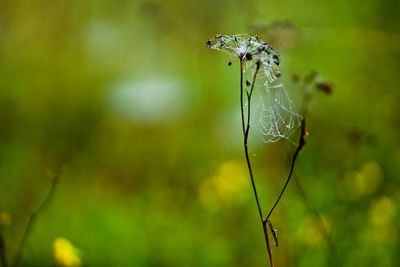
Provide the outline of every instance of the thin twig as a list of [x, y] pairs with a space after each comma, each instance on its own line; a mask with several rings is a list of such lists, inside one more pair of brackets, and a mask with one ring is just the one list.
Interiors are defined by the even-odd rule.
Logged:
[[[328, 247], [329, 257], [331, 258], [332, 266], [338, 267], [341, 266], [340, 259], [337, 254], [335, 245], [332, 239], [330, 234], [325, 225], [320, 214], [312, 203], [307, 196], [303, 188], [299, 179], [295, 179], [295, 184], [299, 194], [300, 195], [308, 210], [313, 216], [314, 221], [318, 228]], [[308, 113], [310, 103], [313, 97], [311, 89], [311, 83], [315, 82], [315, 78], [316, 72], [311, 72], [307, 77], [309, 77], [305, 81], [302, 89], [305, 93], [304, 94], [302, 103], [301, 108], [301, 113], [303, 117], [306, 117]]]
[[266, 223], [263, 220], [262, 222], [262, 218], [261, 218], [264, 236], [266, 243], [268, 254], [269, 260], [271, 267], [275, 267], [274, 259], [273, 256], [271, 246], [269, 240], [268, 231]]
[[0, 230], [0, 261], [3, 267], [8, 267], [6, 255], [6, 246], [5, 241], [2, 234], [1, 229]]
[[35, 221], [39, 213], [48, 205], [52, 198], [54, 194], [58, 181], [59, 174], [57, 172], [53, 177], [51, 186], [48, 193], [37, 209], [32, 212], [30, 216], [24, 232], [21, 240], [16, 251], [13, 262], [12, 267], [17, 267], [21, 261], [23, 250], [26, 245], [26, 243], [31, 232]]
[[244, 60], [240, 58], [240, 103], [241, 109], [242, 127], [244, 139], [244, 147], [247, 165], [252, 185], [253, 191], [255, 198], [260, 219], [263, 229], [264, 236], [267, 248], [270, 263], [271, 267], [275, 267], [271, 247], [269, 241], [268, 233], [266, 223], [264, 223], [262, 211], [255, 183], [252, 169], [248, 151], [248, 140], [250, 125], [251, 98], [253, 91], [256, 79], [256, 77], [260, 67], [260, 63], [257, 61], [257, 67], [254, 74], [251, 86], [250, 93], [246, 90], [247, 100], [247, 120], [245, 123], [244, 109], [243, 96], [244, 92], [243, 87], [243, 79], [244, 69], [243, 71]]
[[290, 169], [289, 174], [283, 187], [277, 199], [272, 207], [269, 212], [265, 220], [266, 223], [269, 219], [269, 218], [280, 201], [291, 179], [293, 172], [296, 160], [299, 153], [302, 149], [306, 142], [307, 132], [306, 127], [306, 123], [305, 118], [303, 118], [301, 124], [301, 131], [298, 145], [292, 159], [291, 165]]
[[[258, 66], [254, 74], [253, 81], [252, 86], [251, 84], [250, 94], [249, 94], [246, 89], [247, 101], [247, 109], [248, 107], [247, 114], [247, 122], [242, 124], [245, 128], [243, 128], [244, 138], [244, 144], [246, 159], [252, 184], [253, 189], [260, 217], [261, 218], [263, 218], [262, 211], [259, 200], [256, 188], [253, 174], [249, 156], [248, 149], [248, 140], [250, 125], [250, 114], [251, 96], [254, 86], [256, 77], [259, 69], [259, 65], [256, 66]], [[243, 95], [243, 67], [241, 70], [242, 75], [241, 76], [241, 95]], [[241, 99], [241, 108], [242, 118], [244, 118], [243, 96]], [[243, 64], [240, 65], [243, 66]]]
[[332, 262], [332, 266], [337, 266], [335, 267], [341, 266], [340, 262], [339, 261], [339, 257], [337, 256], [336, 249], [335, 245], [327, 228], [326, 227], [320, 214], [312, 203], [308, 198], [302, 186], [300, 181], [297, 179], [295, 179], [295, 184], [298, 191], [298, 192], [310, 213], [313, 215], [313, 218], [328, 247], [330, 257]]
[[244, 104], [243, 97], [243, 78], [244, 72], [243, 67], [244, 63], [242, 59], [240, 61], [240, 97], [241, 115], [242, 129], [244, 137], [246, 136], [246, 130], [244, 115], [243, 102]]

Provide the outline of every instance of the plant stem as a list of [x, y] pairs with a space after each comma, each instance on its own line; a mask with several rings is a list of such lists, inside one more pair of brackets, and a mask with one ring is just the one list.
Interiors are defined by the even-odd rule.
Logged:
[[[246, 138], [245, 127], [244, 111], [243, 104], [244, 104], [243, 97], [243, 79], [244, 74], [243, 65], [244, 63], [242, 59], [240, 59], [240, 101], [241, 113], [242, 129], [244, 138]], [[246, 149], [246, 146], [245, 147]]]
[[320, 214], [317, 210], [316, 208], [307, 196], [303, 188], [299, 179], [295, 179], [295, 184], [297, 188], [298, 192], [302, 199], [308, 210], [312, 215], [315, 223], [326, 243], [328, 247], [328, 257], [330, 258], [331, 262], [330, 266], [334, 266], [338, 267], [341, 266], [340, 258], [339, 258], [337, 254], [335, 245], [329, 232]]
[[244, 147], [247, 165], [252, 185], [253, 191], [255, 198], [260, 219], [262, 225], [270, 263], [271, 267], [275, 267], [271, 247], [269, 241], [268, 232], [266, 227], [266, 223], [263, 219], [262, 209], [261, 208], [255, 183], [252, 169], [248, 151], [248, 140], [250, 125], [250, 112], [251, 98], [257, 74], [259, 70], [260, 66], [257, 62], [257, 68], [254, 74], [253, 79], [251, 86], [250, 93], [246, 90], [247, 100], [247, 121], [245, 123], [243, 93], [244, 95], [243, 83], [244, 77], [244, 60], [240, 58], [240, 102], [241, 110], [242, 126], [244, 141]]
[[277, 199], [272, 207], [269, 212], [265, 220], [266, 223], [269, 219], [269, 218], [280, 201], [282, 197], [282, 196], [286, 189], [291, 179], [293, 172], [296, 160], [299, 153], [302, 149], [306, 142], [306, 138], [307, 134], [306, 127], [305, 119], [303, 117], [301, 124], [301, 131], [298, 145], [294, 154], [292, 158], [289, 174], [283, 187]]
[[0, 261], [3, 267], [7, 267], [8, 266], [7, 263], [6, 252], [6, 248], [5, 241], [2, 234], [1, 229], [0, 230]]
[[56, 173], [53, 177], [51, 186], [48, 193], [44, 199], [40, 204], [37, 209], [32, 212], [30, 216], [26, 227], [21, 240], [19, 244], [15, 254], [14, 259], [12, 266], [17, 267], [19, 264], [22, 256], [23, 250], [25, 246], [29, 236], [32, 230], [33, 225], [36, 219], [38, 214], [46, 207], [52, 198], [54, 194], [56, 187], [58, 183], [58, 173]]

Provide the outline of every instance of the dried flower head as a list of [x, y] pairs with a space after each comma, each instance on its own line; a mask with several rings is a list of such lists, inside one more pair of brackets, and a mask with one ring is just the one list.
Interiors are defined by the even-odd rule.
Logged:
[[264, 77], [268, 79], [269, 82], [273, 82], [278, 76], [279, 78], [281, 74], [279, 70], [280, 58], [279, 54], [275, 52], [268, 42], [264, 41], [258, 36], [253, 36], [245, 34], [228, 35], [218, 34], [213, 38], [208, 40], [206, 44], [208, 48], [218, 50], [227, 53], [231, 56], [235, 57], [246, 64], [247, 69], [254, 68], [257, 64], [261, 66], [264, 73]]
[[243, 60], [254, 60], [255, 56], [260, 55], [263, 53], [272, 54], [272, 48], [267, 42], [263, 41], [257, 36], [251, 36], [246, 34], [228, 35], [217, 34], [215, 37], [207, 41], [207, 46], [210, 48], [223, 51], [233, 55]]
[[[275, 53], [272, 48], [267, 42], [263, 41], [257, 36], [250, 36], [245, 34], [231, 35], [226, 35], [218, 34], [214, 38], [207, 41], [208, 48], [219, 50], [239, 59], [240, 63], [240, 106], [243, 136], [243, 141], [247, 164], [261, 223], [263, 227], [268, 254], [271, 267], [274, 267], [274, 262], [268, 236], [267, 224], [277, 247], [278, 245], [278, 238], [277, 231], [270, 222], [269, 218], [279, 201], [292, 175], [295, 161], [297, 156], [305, 142], [306, 133], [305, 126], [305, 122], [298, 113], [294, 110], [292, 102], [283, 85], [279, 80], [280, 74], [279, 68], [280, 60], [279, 54]], [[258, 134], [265, 143], [274, 142], [283, 139], [291, 141], [290, 137], [297, 128], [302, 125], [301, 137], [292, 161], [290, 173], [284, 186], [278, 198], [265, 219], [264, 218], [257, 191], [249, 156], [248, 145], [250, 126], [255, 121]], [[256, 108], [252, 111], [252, 101], [256, 98]], [[228, 65], [232, 64], [230, 60]]]
[[[244, 34], [226, 35], [218, 34], [213, 38], [208, 40], [206, 44], [208, 48], [214, 49], [226, 53], [230, 56], [239, 59], [245, 79], [245, 85], [249, 88], [254, 88], [254, 98], [256, 98], [255, 108], [252, 112], [259, 135], [264, 142], [274, 142], [282, 139], [286, 139], [290, 141], [290, 137], [300, 125], [301, 117], [295, 110], [292, 102], [282, 83], [278, 78], [282, 75], [279, 68], [280, 62], [280, 55], [274, 51], [267, 41], [263, 41], [260, 37]], [[231, 61], [227, 64], [231, 66]], [[254, 83], [250, 82], [254, 79]]]

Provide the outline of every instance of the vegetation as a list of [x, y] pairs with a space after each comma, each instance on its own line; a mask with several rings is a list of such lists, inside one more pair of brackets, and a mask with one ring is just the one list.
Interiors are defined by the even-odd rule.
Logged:
[[[218, 33], [247, 33], [267, 41], [280, 56], [280, 78], [293, 102], [293, 108], [307, 120], [308, 139], [297, 159], [289, 184], [269, 220], [274, 226], [268, 232], [275, 266], [374, 266], [387, 267], [399, 265], [399, 170], [400, 152], [398, 148], [400, 91], [396, 88], [399, 82], [400, 24], [395, 1], [302, 1], [230, 1], [33, 1], [0, 1], [0, 266], [177, 266], [267, 266], [265, 244], [243, 150], [243, 134], [239, 101], [240, 61], [219, 55], [207, 49], [204, 41]], [[289, 139], [266, 144], [261, 142], [252, 116], [248, 140], [248, 153], [263, 214], [264, 228], [269, 209], [277, 199], [287, 178], [298, 143], [301, 127], [297, 127]], [[272, 229], [277, 229], [279, 248], [274, 243]], [[243, 76], [243, 97], [246, 102], [246, 80], [253, 81]]]

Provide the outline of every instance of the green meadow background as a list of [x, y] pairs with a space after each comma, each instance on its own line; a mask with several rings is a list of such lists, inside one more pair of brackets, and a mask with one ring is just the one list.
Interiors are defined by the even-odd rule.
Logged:
[[[400, 266], [400, 186], [400, 135], [400, 38], [399, 1], [383, 0], [347, 1], [268, 0], [230, 1], [134, 0], [38, 1], [4, 0], [0, 3], [0, 230], [6, 243], [6, 256], [11, 264], [31, 213], [40, 205], [49, 190], [54, 173], [61, 173], [54, 197], [38, 215], [23, 251], [21, 266], [239, 267], [268, 265], [264, 241], [243, 154], [239, 102], [239, 66], [236, 61], [229, 68], [227, 55], [206, 49], [205, 42], [217, 33], [256, 33], [281, 53], [283, 83], [298, 107], [302, 95], [301, 86], [293, 81], [293, 75], [301, 78], [314, 70], [334, 87], [329, 96], [315, 90], [307, 119], [309, 133], [308, 142], [298, 159], [294, 178], [271, 219], [279, 234], [279, 247], [272, 249], [277, 267], [368, 266], [381, 267]], [[277, 196], [286, 176], [294, 147], [284, 142], [275, 144], [253, 145], [251, 154], [264, 213], [268, 210]]]

